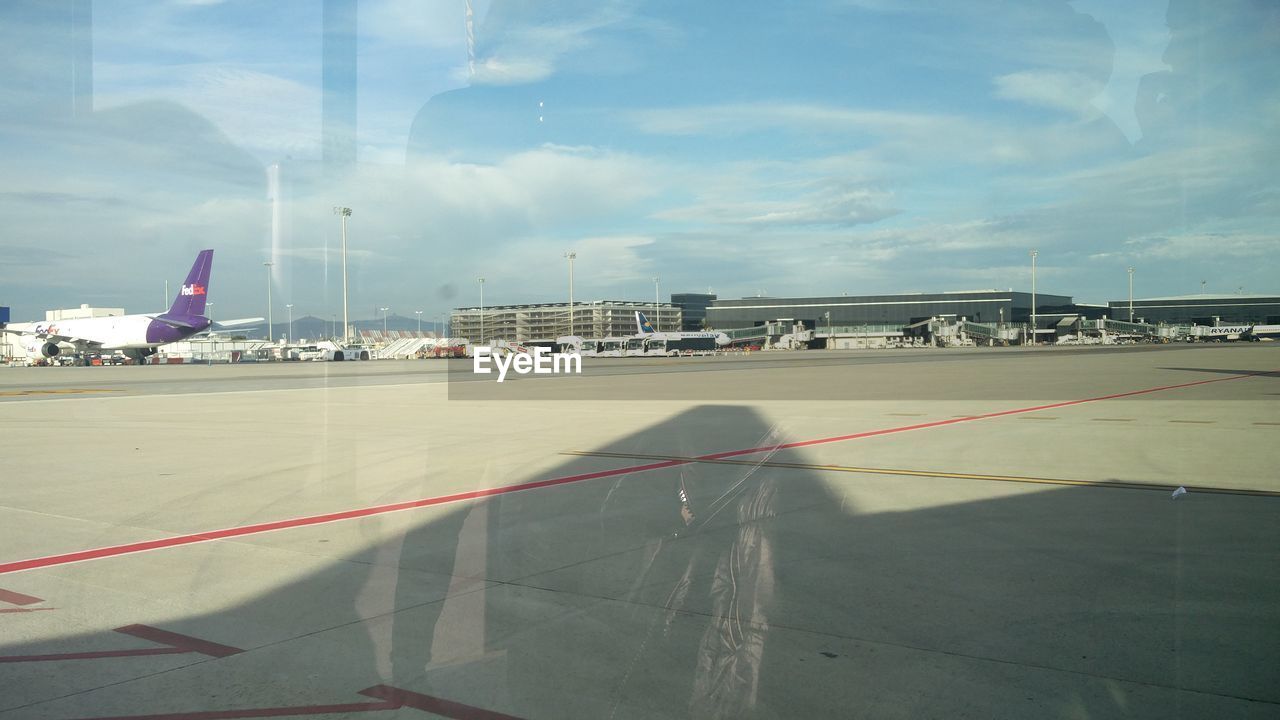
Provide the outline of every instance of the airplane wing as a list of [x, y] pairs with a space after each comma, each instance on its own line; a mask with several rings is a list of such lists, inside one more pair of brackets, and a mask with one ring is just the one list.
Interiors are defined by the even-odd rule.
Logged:
[[244, 318], [212, 322], [211, 329], [226, 329], [255, 324], [263, 322], [265, 318], [259, 317], [254, 318]]
[[8, 333], [24, 337], [38, 339], [42, 341], [71, 344], [79, 348], [93, 347], [100, 344], [93, 341], [55, 332], [50, 332], [39, 326], [32, 328], [25, 324], [17, 326], [0, 326], [0, 332]]
[[76, 353], [96, 352], [101, 349], [101, 343], [63, 334], [46, 332], [42, 327], [39, 331], [29, 327], [15, 326], [0, 327], [0, 332], [16, 335], [20, 338], [17, 343], [29, 357], [37, 357], [43, 354], [42, 347], [49, 342], [64, 348], [68, 346]]
[[234, 319], [223, 321], [215, 321], [205, 330], [197, 334], [197, 337], [206, 337], [214, 332], [227, 331], [232, 331], [239, 327], [250, 326], [264, 322], [265, 318], [259, 317], [255, 318], [248, 318]]

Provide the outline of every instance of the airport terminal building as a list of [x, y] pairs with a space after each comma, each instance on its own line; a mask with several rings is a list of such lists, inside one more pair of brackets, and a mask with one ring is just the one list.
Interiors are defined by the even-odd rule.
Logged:
[[473, 342], [498, 340], [519, 341], [550, 339], [570, 334], [594, 338], [635, 335], [637, 331], [635, 317], [637, 311], [644, 313], [658, 331], [677, 331], [682, 325], [682, 310], [676, 304], [610, 300], [573, 302], [572, 334], [568, 302], [459, 308], [451, 312], [450, 333], [455, 337], [470, 338]]
[[[1132, 300], [1133, 320], [1155, 324], [1214, 326], [1219, 325], [1255, 324], [1272, 325], [1280, 324], [1280, 296], [1260, 295], [1225, 295], [1198, 294], [1182, 296], [1137, 299]], [[1129, 320], [1129, 300], [1117, 300], [1108, 302], [1111, 319]]]
[[[1024, 292], [987, 290], [933, 293], [795, 298], [754, 297], [713, 301], [707, 310], [707, 325], [718, 330], [758, 326], [778, 319], [790, 319], [816, 329], [829, 324], [837, 326], [864, 325], [909, 325], [935, 317], [948, 317], [982, 323], [1027, 323], [1031, 315], [1031, 294]], [[1037, 316], [1075, 312], [1071, 296], [1036, 293]]]
[[707, 314], [707, 309], [717, 298], [716, 294], [704, 293], [672, 293], [671, 302], [682, 309], [682, 319], [681, 330], [688, 332], [702, 331], [705, 326]]

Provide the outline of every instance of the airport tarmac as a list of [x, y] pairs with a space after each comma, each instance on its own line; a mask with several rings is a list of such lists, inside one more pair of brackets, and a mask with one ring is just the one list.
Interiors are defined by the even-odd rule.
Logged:
[[0, 718], [450, 717], [454, 718], [1129, 717], [1147, 718], [1274, 717], [1280, 710], [1280, 505], [1280, 345], [760, 354], [691, 360], [598, 360], [577, 376], [525, 377], [502, 385], [467, 376], [466, 362], [415, 361], [326, 364], [0, 369], [0, 626]]

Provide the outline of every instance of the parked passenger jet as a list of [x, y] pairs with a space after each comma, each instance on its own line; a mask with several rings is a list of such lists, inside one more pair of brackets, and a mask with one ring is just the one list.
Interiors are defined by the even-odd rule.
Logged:
[[48, 322], [0, 324], [0, 331], [21, 336], [21, 342], [33, 356], [52, 358], [63, 354], [121, 350], [124, 355], [140, 362], [155, 352], [159, 346], [189, 338], [212, 327], [220, 329], [260, 322], [263, 318], [250, 318], [213, 323], [204, 316], [213, 251], [208, 249], [200, 252], [168, 311], [157, 314], [138, 314]]
[[730, 345], [731, 340], [726, 334], [718, 332], [686, 332], [682, 331], [672, 332], [657, 332], [652, 324], [642, 312], [636, 311], [635, 316], [638, 334], [642, 336], [652, 336], [656, 338], [661, 338], [671, 341], [698, 340], [714, 340], [716, 346]]

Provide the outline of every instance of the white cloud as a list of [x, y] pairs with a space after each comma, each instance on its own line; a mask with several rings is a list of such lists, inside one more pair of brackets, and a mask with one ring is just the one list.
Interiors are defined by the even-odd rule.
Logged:
[[549, 5], [545, 6], [546, 17], [539, 21], [526, 18], [515, 24], [503, 24], [504, 17], [492, 17], [478, 29], [476, 67], [472, 83], [498, 85], [521, 84], [544, 80], [555, 72], [561, 60], [571, 53], [595, 46], [596, 42], [592, 34], [603, 28], [627, 21], [631, 16], [630, 3], [613, 0], [608, 2], [586, 3], [573, 7], [574, 13]]
[[1115, 46], [1115, 55], [1107, 85], [1092, 102], [1117, 124], [1132, 143], [1143, 137], [1135, 112], [1139, 83], [1144, 75], [1170, 69], [1161, 57], [1169, 44], [1170, 34], [1164, 16], [1168, 8], [1167, 0], [1133, 0], [1123, 3], [1109, 2], [1105, 0], [1073, 0], [1073, 6], [1080, 12], [1089, 14], [1104, 26]]
[[996, 96], [1001, 98], [1076, 114], [1082, 116], [1088, 116], [1098, 111], [1089, 103], [1100, 92], [1100, 87], [1095, 79], [1081, 73], [1050, 70], [1027, 70], [997, 77], [994, 82]]
[[550, 77], [554, 71], [554, 57], [542, 56], [517, 56], [511, 57], [489, 57], [476, 61], [475, 73], [471, 80], [474, 84], [489, 85], [510, 85], [534, 83]]
[[[363, 0], [359, 7], [359, 28], [361, 35], [369, 40], [403, 46], [443, 49], [466, 49], [466, 40], [464, 17], [464, 0], [443, 1], [439, 0], [424, 2], [420, 0]], [[477, 14], [477, 22], [483, 19], [483, 8]]]
[[157, 69], [138, 75], [130, 66], [110, 66], [103, 68], [102, 73], [117, 80], [110, 91], [102, 92], [95, 97], [96, 110], [105, 110], [163, 98], [178, 102], [212, 121], [237, 145], [251, 152], [264, 163], [287, 157], [317, 157], [320, 144], [320, 93], [318, 89], [283, 77], [239, 67], [214, 64]]
[[816, 104], [762, 103], [735, 103], [655, 109], [635, 112], [628, 117], [640, 132], [662, 135], [738, 134], [772, 128], [800, 128], [831, 131], [854, 130], [877, 134], [894, 134], [940, 129], [947, 124], [960, 120], [956, 116], [885, 111]]
[[1209, 258], [1271, 258], [1280, 246], [1280, 235], [1263, 233], [1239, 233], [1201, 232], [1176, 235], [1155, 235], [1129, 239], [1124, 244], [1127, 257], [1142, 259], [1190, 260]]
[[791, 199], [767, 200], [722, 200], [706, 202], [691, 207], [675, 208], [657, 213], [655, 217], [666, 220], [708, 222], [759, 227], [780, 226], [850, 226], [877, 222], [900, 212], [892, 206], [892, 193], [866, 188], [829, 187]]

